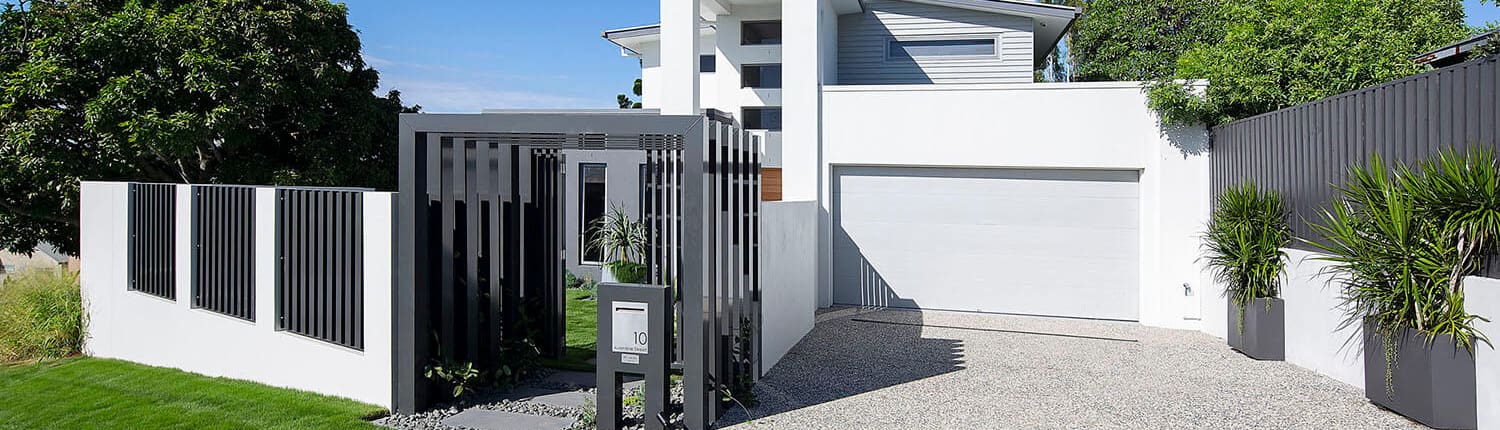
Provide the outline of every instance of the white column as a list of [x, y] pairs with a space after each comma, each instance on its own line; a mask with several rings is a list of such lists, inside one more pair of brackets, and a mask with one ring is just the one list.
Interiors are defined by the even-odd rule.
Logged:
[[782, 1], [783, 38], [782, 51], [783, 83], [782, 93], [783, 113], [783, 133], [782, 152], [784, 201], [809, 201], [819, 199], [819, 185], [821, 126], [821, 66], [819, 32], [819, 1]]
[[661, 64], [657, 87], [662, 115], [697, 115], [700, 111], [699, 57], [700, 53], [699, 26], [700, 0], [660, 0], [661, 18]]

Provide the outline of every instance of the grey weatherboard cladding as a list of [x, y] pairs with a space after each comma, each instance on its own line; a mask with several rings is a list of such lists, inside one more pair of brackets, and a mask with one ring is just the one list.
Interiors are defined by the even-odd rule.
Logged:
[[255, 188], [243, 186], [192, 186], [192, 306], [250, 321], [255, 321]]
[[341, 190], [282, 188], [276, 190], [277, 233], [276, 238], [276, 328], [358, 350], [364, 349], [363, 229], [363, 192]]
[[[716, 110], [702, 116], [669, 116], [648, 112], [568, 112], [499, 112], [476, 115], [401, 115], [399, 217], [395, 306], [394, 406], [398, 412], [409, 413], [427, 405], [429, 395], [420, 371], [434, 358], [448, 354], [485, 354], [485, 349], [454, 344], [477, 345], [468, 328], [475, 328], [480, 338], [497, 343], [517, 339], [514, 329], [522, 311], [541, 328], [544, 344], [558, 340], [563, 309], [561, 272], [569, 252], [562, 252], [562, 214], [546, 207], [563, 202], [561, 150], [643, 150], [647, 163], [643, 219], [648, 226], [647, 263], [652, 283], [678, 286], [675, 297], [679, 326], [674, 365], [682, 367], [686, 394], [685, 421], [690, 428], [706, 428], [723, 410], [715, 389], [742, 376], [758, 377], [760, 311], [758, 278], [759, 142]], [[753, 350], [736, 353], [731, 341], [750, 327]]]
[[175, 267], [176, 255], [175, 249], [176, 227], [176, 187], [170, 184], [148, 184], [130, 183], [128, 202], [128, 232], [129, 238], [127, 264], [129, 284], [128, 289], [172, 300], [176, 299]]
[[[1447, 148], [1500, 148], [1500, 72], [1497, 56], [1481, 59], [1214, 127], [1213, 134], [1212, 180], [1215, 198], [1224, 190], [1247, 180], [1280, 191], [1295, 211], [1290, 220], [1296, 237], [1312, 240], [1315, 235], [1309, 225], [1334, 198], [1350, 167], [1364, 164], [1378, 153], [1388, 164], [1417, 162]], [[1311, 245], [1294, 241], [1295, 249], [1316, 250]]]

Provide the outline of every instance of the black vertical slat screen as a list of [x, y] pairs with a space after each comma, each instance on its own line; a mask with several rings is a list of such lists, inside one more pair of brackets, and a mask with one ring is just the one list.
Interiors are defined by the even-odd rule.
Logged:
[[192, 306], [250, 321], [255, 321], [255, 215], [254, 188], [238, 186], [193, 186], [192, 191], [193, 240], [192, 245]]
[[146, 184], [130, 183], [129, 187], [128, 210], [128, 289], [172, 300], [176, 299], [175, 269], [176, 187], [171, 184]]
[[276, 297], [278, 329], [360, 350], [364, 348], [363, 323], [363, 193], [356, 191], [317, 189], [277, 189], [277, 270]]
[[[1389, 165], [1411, 165], [1444, 150], [1482, 147], [1500, 151], [1500, 100], [1496, 96], [1500, 83], [1500, 56], [1489, 57], [1218, 126], [1214, 129], [1213, 188], [1215, 197], [1226, 188], [1248, 181], [1276, 189], [1291, 204], [1294, 212], [1291, 222], [1296, 237], [1307, 240], [1317, 240], [1309, 223], [1319, 221], [1320, 215], [1337, 196], [1336, 186], [1343, 186], [1348, 168], [1366, 163], [1377, 154]], [[1488, 264], [1488, 276], [1500, 275], [1500, 264]], [[1302, 241], [1295, 241], [1292, 247], [1312, 251], [1316, 248]]]

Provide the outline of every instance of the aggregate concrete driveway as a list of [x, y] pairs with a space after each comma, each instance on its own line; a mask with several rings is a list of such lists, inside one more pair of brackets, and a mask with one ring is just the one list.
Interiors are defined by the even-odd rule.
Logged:
[[1421, 426], [1370, 404], [1356, 388], [1284, 362], [1258, 362], [1230, 350], [1221, 340], [1196, 332], [1150, 328], [1128, 323], [949, 313], [844, 308], [821, 313], [816, 328], [770, 371], [754, 391], [760, 404], [749, 411], [730, 410], [719, 423], [733, 428], [818, 429], [1252, 429], [1409, 429]]

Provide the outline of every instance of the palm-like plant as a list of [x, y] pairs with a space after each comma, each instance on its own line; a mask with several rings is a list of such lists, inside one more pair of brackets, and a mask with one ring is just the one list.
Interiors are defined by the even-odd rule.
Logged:
[[1351, 169], [1348, 183], [1340, 189], [1344, 199], [1322, 214], [1322, 222], [1312, 226], [1325, 240], [1311, 244], [1329, 254], [1320, 258], [1332, 264], [1326, 269], [1342, 287], [1346, 313], [1345, 328], [1370, 322], [1383, 338], [1396, 339], [1407, 329], [1415, 329], [1429, 338], [1450, 334], [1459, 345], [1471, 349], [1475, 340], [1488, 341], [1473, 326], [1478, 317], [1464, 311], [1462, 279], [1482, 269], [1482, 256], [1494, 253], [1496, 237], [1500, 237], [1500, 169], [1489, 150], [1462, 153], [1446, 152], [1420, 165], [1418, 171], [1403, 167], [1390, 170], [1378, 155], [1367, 166]]
[[589, 244], [601, 251], [605, 258], [606, 265], [618, 282], [631, 283], [639, 282], [644, 276], [645, 268], [640, 262], [645, 254], [646, 228], [644, 224], [631, 218], [622, 208], [612, 205], [606, 213], [592, 225]]
[[1216, 280], [1226, 286], [1224, 296], [1230, 299], [1240, 311], [1240, 327], [1243, 331], [1244, 311], [1255, 298], [1278, 298], [1287, 257], [1283, 249], [1291, 242], [1291, 231], [1287, 222], [1289, 209], [1276, 191], [1258, 188], [1254, 183], [1246, 183], [1226, 190], [1218, 199], [1204, 237], [1204, 260], [1214, 274]]

